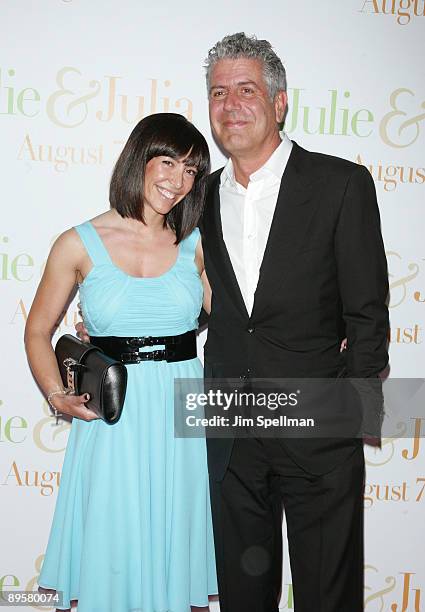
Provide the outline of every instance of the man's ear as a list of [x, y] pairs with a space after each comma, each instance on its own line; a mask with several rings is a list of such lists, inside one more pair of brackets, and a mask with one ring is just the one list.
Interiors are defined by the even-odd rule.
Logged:
[[275, 114], [276, 118], [276, 122], [280, 124], [283, 121], [287, 104], [287, 93], [281, 90], [276, 95], [274, 100]]

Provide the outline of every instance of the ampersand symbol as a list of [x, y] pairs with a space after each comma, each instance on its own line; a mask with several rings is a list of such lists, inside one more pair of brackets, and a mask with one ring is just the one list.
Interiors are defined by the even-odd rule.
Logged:
[[[91, 93], [75, 98], [76, 93], [65, 85], [65, 78], [72, 73], [81, 76], [81, 72], [75, 68], [71, 67], [64, 67], [57, 74], [56, 82], [60, 89], [54, 92], [47, 101], [46, 109], [48, 117], [57, 125], [67, 128], [73, 128], [82, 124], [87, 117], [88, 113], [87, 101], [99, 94], [101, 87], [100, 82], [92, 79], [89, 83], [89, 88], [94, 89]], [[71, 101], [67, 103], [63, 111], [63, 117], [59, 117], [59, 103], [64, 102], [71, 97]], [[82, 105], [82, 112], [78, 113], [78, 119], [71, 120], [72, 111]]]
[[[392, 110], [383, 117], [380, 124], [380, 134], [383, 141], [388, 145], [397, 148], [404, 148], [413, 144], [418, 138], [420, 131], [419, 123], [425, 119], [425, 112], [419, 114], [407, 119], [402, 119], [408, 116], [406, 112], [398, 107], [398, 97], [408, 94], [414, 97], [414, 92], [406, 88], [399, 88], [392, 92], [390, 99], [390, 103]], [[402, 140], [395, 143], [394, 138], [396, 134]], [[425, 109], [425, 101], [421, 104], [420, 108]], [[393, 126], [394, 122], [397, 125]]]

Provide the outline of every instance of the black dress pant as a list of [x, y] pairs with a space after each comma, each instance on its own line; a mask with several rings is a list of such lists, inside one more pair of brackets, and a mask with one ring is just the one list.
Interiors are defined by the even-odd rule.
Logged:
[[235, 440], [229, 467], [222, 481], [210, 480], [221, 612], [278, 612], [281, 584], [282, 562], [282, 507], [285, 511], [293, 586], [295, 612], [359, 612], [363, 610], [363, 503], [364, 463], [363, 448], [359, 445], [345, 461], [330, 472], [319, 476], [309, 474], [296, 464], [286, 452], [281, 440], [248, 438]]

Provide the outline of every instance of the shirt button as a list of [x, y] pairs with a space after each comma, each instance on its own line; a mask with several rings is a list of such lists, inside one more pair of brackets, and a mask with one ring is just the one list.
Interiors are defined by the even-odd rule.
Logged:
[[248, 234], [248, 236], [247, 236], [249, 240], [251, 240], [255, 237], [254, 236], [253, 234]]

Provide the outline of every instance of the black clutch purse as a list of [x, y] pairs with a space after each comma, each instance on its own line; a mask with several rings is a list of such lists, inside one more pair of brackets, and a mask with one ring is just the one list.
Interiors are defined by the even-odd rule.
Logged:
[[69, 389], [77, 395], [88, 393], [90, 398], [86, 405], [108, 424], [114, 424], [120, 419], [125, 397], [127, 382], [127, 371], [124, 364], [109, 357], [99, 348], [91, 344], [82, 342], [71, 334], [65, 334], [58, 339], [55, 349], [55, 353], [64, 387]]

